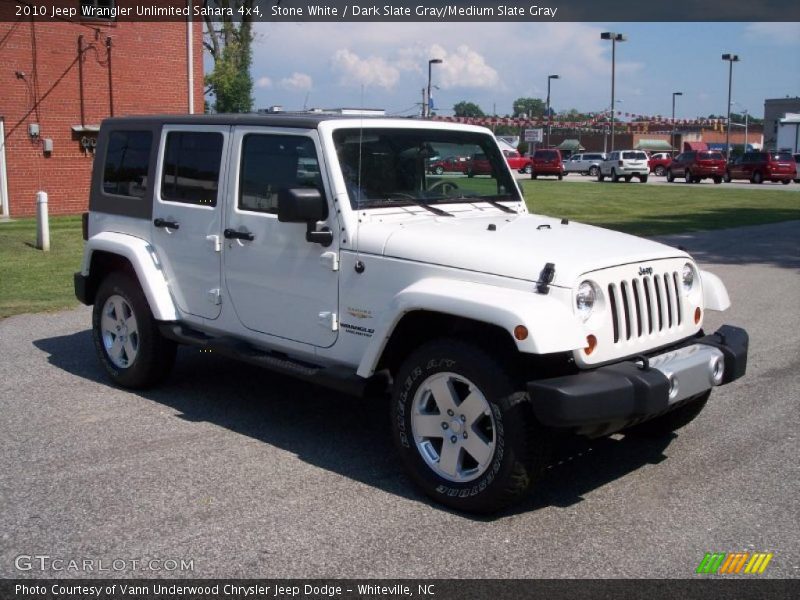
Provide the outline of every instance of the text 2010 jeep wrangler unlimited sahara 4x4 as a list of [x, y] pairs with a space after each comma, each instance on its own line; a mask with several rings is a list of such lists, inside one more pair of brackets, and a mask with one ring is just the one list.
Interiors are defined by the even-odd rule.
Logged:
[[[317, 116], [216, 115], [109, 119], [101, 126], [93, 175], [82, 270], [75, 276], [76, 295], [93, 309], [93, 335], [99, 358], [113, 381], [134, 389], [163, 381], [174, 362], [176, 343], [197, 345], [287, 374], [356, 393], [391, 390], [392, 436], [409, 475], [430, 497], [461, 510], [492, 511], [516, 499], [531, 487], [544, 463], [552, 429], [598, 437], [627, 427], [667, 432], [688, 423], [701, 411], [713, 387], [741, 377], [746, 370], [747, 334], [729, 325], [708, 336], [701, 330], [705, 310], [725, 310], [730, 302], [720, 279], [699, 269], [684, 251], [619, 233], [528, 213], [518, 187], [490, 131], [472, 126], [394, 119], [345, 119]], [[486, 154], [491, 174], [470, 178], [459, 173], [431, 174], [427, 166], [431, 156], [469, 156]]]

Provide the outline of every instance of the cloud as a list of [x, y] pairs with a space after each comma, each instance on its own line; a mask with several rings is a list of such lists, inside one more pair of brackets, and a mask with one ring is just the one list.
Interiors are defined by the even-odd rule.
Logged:
[[457, 45], [454, 50], [450, 51], [440, 44], [435, 44], [429, 47], [417, 46], [404, 48], [398, 52], [399, 58], [397, 62], [398, 67], [404, 70], [421, 72], [427, 79], [427, 72], [423, 72], [423, 68], [431, 57], [441, 59], [442, 63], [433, 66], [435, 84], [444, 89], [459, 88], [494, 88], [500, 84], [500, 78], [497, 70], [488, 64], [486, 59], [483, 55], [464, 44]]
[[388, 90], [394, 88], [400, 78], [400, 73], [398, 68], [379, 56], [372, 56], [364, 58], [347, 49], [339, 49], [334, 54], [332, 60], [333, 70], [339, 74], [339, 83], [348, 86], [355, 86], [360, 85], [381, 87]]
[[761, 42], [773, 45], [795, 45], [800, 44], [800, 23], [792, 22], [759, 22], [749, 24], [745, 29], [745, 37], [748, 41], [757, 42]]
[[279, 86], [284, 89], [292, 91], [309, 91], [313, 86], [313, 82], [312, 77], [304, 73], [294, 72], [291, 76], [280, 80]]
[[264, 89], [272, 87], [273, 83], [269, 77], [263, 76], [256, 80], [255, 84], [257, 88]]

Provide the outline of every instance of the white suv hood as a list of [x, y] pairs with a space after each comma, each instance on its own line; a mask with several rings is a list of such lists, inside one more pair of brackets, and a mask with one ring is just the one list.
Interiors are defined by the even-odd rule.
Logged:
[[546, 263], [555, 263], [554, 286], [573, 287], [582, 274], [608, 267], [675, 257], [689, 257], [686, 253], [662, 244], [625, 234], [574, 222], [563, 224], [558, 219], [528, 214], [516, 215], [437, 217], [428, 215], [401, 222], [362, 222], [358, 234], [360, 251], [385, 256], [532, 281], [537, 281]]

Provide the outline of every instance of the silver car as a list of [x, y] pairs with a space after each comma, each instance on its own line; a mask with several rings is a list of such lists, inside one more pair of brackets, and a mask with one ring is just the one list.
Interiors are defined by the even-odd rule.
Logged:
[[579, 173], [583, 175], [597, 176], [599, 172], [599, 166], [606, 156], [601, 153], [584, 153], [582, 154], [576, 154], [572, 156], [568, 160], [564, 162], [565, 173]]

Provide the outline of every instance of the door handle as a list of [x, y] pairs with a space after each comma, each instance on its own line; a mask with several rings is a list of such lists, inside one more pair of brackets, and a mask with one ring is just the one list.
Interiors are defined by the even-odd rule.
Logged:
[[238, 239], [248, 241], [253, 241], [255, 238], [254, 234], [249, 232], [233, 230], [234, 229], [225, 229], [223, 234], [226, 239]]
[[158, 228], [166, 228], [176, 230], [180, 227], [179, 223], [175, 221], [168, 221], [164, 219], [160, 218], [156, 218], [153, 222], [154, 226]]

